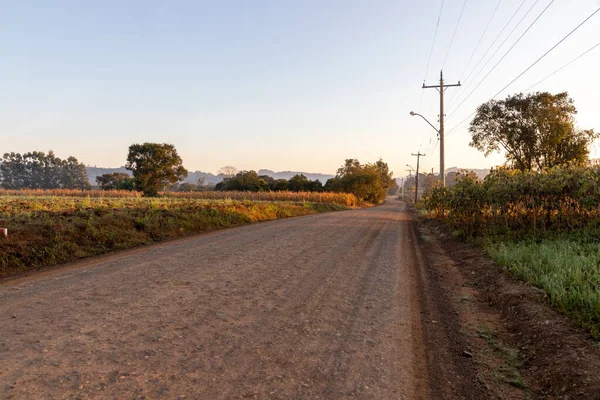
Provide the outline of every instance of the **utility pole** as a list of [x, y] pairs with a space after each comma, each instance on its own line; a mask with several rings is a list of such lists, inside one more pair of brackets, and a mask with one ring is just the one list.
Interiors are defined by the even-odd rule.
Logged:
[[416, 154], [412, 153], [412, 156], [417, 156], [417, 160], [416, 177], [416, 181], [415, 200], [415, 204], [417, 203], [418, 197], [418, 193], [419, 173], [419, 165], [420, 157], [422, 156], [426, 156], [426, 154], [421, 154], [420, 151]]
[[422, 89], [435, 88], [440, 94], [440, 111], [439, 120], [440, 126], [439, 130], [440, 150], [440, 179], [443, 186], [446, 186], [445, 171], [444, 144], [444, 116], [445, 118], [444, 109], [444, 92], [447, 87], [454, 87], [461, 86], [460, 81], [456, 84], [451, 84], [445, 85], [443, 78], [443, 71], [440, 71], [440, 81], [439, 85], [427, 86], [423, 83]]
[[[412, 171], [414, 170], [410, 169], [408, 169], [405, 171], [409, 172], [409, 177], [407, 183], [410, 183], [412, 176]], [[410, 188], [409, 189], [410, 191]]]

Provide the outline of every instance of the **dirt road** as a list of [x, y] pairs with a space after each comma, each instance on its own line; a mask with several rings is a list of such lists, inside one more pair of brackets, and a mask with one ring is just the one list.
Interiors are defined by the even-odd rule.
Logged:
[[437, 314], [449, 314], [443, 299], [428, 283], [412, 221], [402, 204], [392, 199], [381, 207], [282, 220], [220, 231], [95, 259], [0, 283], [0, 398], [35, 399], [139, 398], [234, 399], [385, 399], [478, 398], [476, 394], [459, 392], [473, 379], [468, 368], [455, 363], [456, 344]]

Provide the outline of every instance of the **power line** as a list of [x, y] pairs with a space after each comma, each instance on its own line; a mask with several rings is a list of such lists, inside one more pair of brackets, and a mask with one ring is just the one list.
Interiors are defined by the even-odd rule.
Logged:
[[494, 98], [511, 85], [528, 71], [551, 52], [576, 31], [597, 13], [600, 11], [600, 8], [598, 8], [589, 16], [571, 31], [565, 36], [557, 43], [528, 67], [495, 95], [492, 97]]
[[490, 26], [493, 19], [499, 7], [502, 0], [499, 0], [482, 34], [480, 37], [478, 42], [465, 67], [465, 68], [461, 74], [459, 80], [461, 80], [465, 73], [481, 43], [482, 40]]
[[551, 77], [562, 70], [592, 51], [596, 48], [600, 46], [600, 42], [595, 45], [586, 51], [570, 61], [547, 76], [531, 86], [523, 92], [527, 92], [547, 79]]
[[462, 101], [449, 115], [448, 118], [455, 113], [457, 109], [465, 103], [468, 98], [472, 95], [487, 78], [497, 67], [512, 50], [528, 32], [542, 16], [554, 2], [556, 0], [551, 0], [550, 2], [544, 9], [529, 26], [513, 44], [504, 54], [492, 68], [476, 86]]
[[[425, 82], [428, 72], [436, 40], [438, 30], [441, 17], [444, 3], [445, 0], [442, 0], [442, 2], [439, 13], [435, 30], [432, 44], [425, 73], [423, 80], [423, 82]], [[419, 113], [420, 111], [422, 106], [423, 98], [423, 92], [421, 92], [421, 94], [419, 104]]]
[[[565, 36], [557, 43], [527, 68], [502, 89], [493, 96], [492, 99], [496, 97], [513, 83], [517, 80], [540, 61], [557, 47], [572, 34], [577, 30], [597, 13], [600, 11], [599, 7], [589, 16]], [[599, 42], [578, 56], [567, 63], [528, 88], [524, 92], [528, 91], [539, 84], [562, 70], [595, 49], [600, 46], [600, 42]], [[448, 131], [447, 136], [452, 133], [466, 121], [472, 117], [477, 112], [476, 110]]]
[[444, 4], [444, 0], [442, 0], [442, 1], [437, 21], [436, 27], [432, 44], [430, 51], [429, 57], [425, 73], [423, 80], [424, 81], [426, 80], [433, 52], [436, 40], [438, 30]]
[[447, 136], [449, 136], [455, 132], [464, 122], [468, 120], [474, 115], [475, 115], [476, 111], [473, 112], [459, 123], [452, 128], [451, 128], [447, 134]]
[[[474, 79], [478, 76], [481, 71], [485, 69], [485, 68], [512, 35], [514, 32], [521, 24], [524, 20], [530, 13], [540, 0], [536, 0], [532, 5], [519, 21], [513, 28], [511, 31], [486, 62], [484, 65], [476, 75]], [[449, 108], [453, 105], [457, 99], [456, 96], [463, 92], [459, 89], [450, 96], [449, 103]]]
[[[527, 1], [528, 0], [523, 0], [519, 6], [507, 22], [488, 48], [483, 55], [476, 64], [471, 70], [465, 79], [466, 82], [469, 82], [469, 79], [473, 73], [484, 59], [499, 39], [518, 13]], [[478, 76], [485, 66], [480, 69], [474, 78], [474, 80]], [[465, 87], [465, 91], [470, 84], [471, 83], [467, 83], [467, 87]], [[453, 104], [451, 103], [448, 105], [450, 106]]]
[[452, 45], [463, 15], [464, 11], [466, 5], [468, 0], [465, 0], [462, 7], [460, 15], [454, 30], [447, 52], [442, 65], [442, 71], [444, 67], [450, 52]]

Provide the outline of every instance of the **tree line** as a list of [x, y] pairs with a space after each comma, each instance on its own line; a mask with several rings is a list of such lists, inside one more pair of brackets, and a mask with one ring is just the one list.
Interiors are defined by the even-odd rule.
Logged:
[[22, 154], [13, 152], [9, 153], [5, 153], [0, 161], [0, 186], [5, 189], [23, 189], [27, 188], [34, 189], [78, 189], [87, 190], [91, 188], [87, 175], [85, 165], [81, 163], [74, 157], [69, 157], [66, 159], [62, 159], [56, 156], [52, 150], [47, 153], [38, 151], [34, 151]]
[[[317, 180], [309, 180], [304, 174], [298, 174], [289, 179], [277, 179], [251, 171], [238, 171], [229, 165], [220, 171], [224, 179], [216, 185], [215, 190], [226, 191], [250, 191], [255, 192], [270, 191], [315, 192], [327, 191], [353, 193], [359, 200], [374, 203], [380, 203], [389, 191], [394, 191], [397, 187], [387, 164], [382, 160], [372, 163], [361, 164], [357, 159], [347, 159], [343, 165], [339, 168], [335, 177], [327, 180], [324, 184]], [[132, 172], [132, 176], [121, 172], [106, 174], [97, 177], [96, 182], [102, 190], [134, 190], [143, 192], [145, 196], [157, 196], [162, 191], [175, 188], [180, 191], [198, 190], [203, 186], [201, 181], [195, 185], [181, 182], [188, 174], [173, 144], [145, 143], [130, 145], [127, 159], [126, 168]], [[0, 162], [0, 177], [2, 187], [8, 189], [22, 189], [26, 188], [43, 189], [91, 189], [84, 164], [80, 163], [73, 156], [61, 161], [51, 150], [48, 154], [41, 152], [33, 152], [24, 154], [6, 153]]]

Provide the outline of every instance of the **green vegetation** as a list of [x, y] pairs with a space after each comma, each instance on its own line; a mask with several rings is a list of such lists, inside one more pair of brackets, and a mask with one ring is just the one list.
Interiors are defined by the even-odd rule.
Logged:
[[596, 241], [590, 242], [567, 237], [546, 239], [540, 241], [508, 242], [491, 242], [486, 245], [486, 249], [489, 255], [500, 264], [506, 267], [512, 274], [528, 283], [544, 289], [553, 305], [563, 312], [571, 316], [579, 324], [587, 329], [596, 337], [600, 337], [600, 243]]
[[426, 208], [438, 217], [447, 220], [453, 228], [461, 230], [466, 236], [495, 235], [507, 235], [511, 237], [542, 237], [553, 233], [572, 232], [584, 230], [586, 234], [600, 238], [600, 227], [597, 222], [600, 221], [600, 166], [589, 167], [568, 166], [549, 169], [542, 172], [511, 170], [500, 168], [494, 170], [482, 181], [470, 173], [461, 173], [453, 187], [436, 187], [427, 192], [423, 203]]
[[186, 177], [189, 172], [183, 167], [181, 158], [172, 144], [145, 143], [143, 144], [134, 144], [129, 147], [126, 168], [132, 171], [136, 187], [143, 192], [145, 197], [156, 197], [161, 190], [180, 181]]
[[[214, 195], [212, 189], [227, 192], [281, 192], [314, 193], [329, 192], [342, 193], [352, 196], [352, 201], [347, 196], [341, 204], [354, 206], [360, 203], [379, 204], [385, 197], [387, 193], [395, 193], [397, 185], [387, 164], [380, 159], [375, 163], [360, 164], [358, 160], [350, 159], [337, 171], [337, 175], [323, 184], [318, 180], [309, 180], [304, 174], [297, 174], [288, 179], [275, 179], [266, 175], [259, 175], [254, 171], [239, 171], [233, 166], [222, 167], [218, 174], [223, 180], [214, 186], [207, 185], [205, 180], [199, 179], [196, 184], [181, 181], [188, 176], [188, 172], [183, 166], [183, 161], [172, 144], [145, 143], [130, 145], [126, 166], [134, 176], [121, 172], [109, 173], [95, 177], [100, 189], [119, 197], [133, 197], [137, 196], [115, 192], [128, 191], [141, 191], [144, 197], [153, 197], [164, 196], [168, 193], [193, 193], [206, 192], [201, 195], [194, 194], [189, 198], [224, 198], [224, 195]], [[61, 189], [73, 189], [90, 190], [91, 186], [88, 181], [85, 166], [72, 157], [62, 160], [57, 158], [51, 150], [47, 155], [42, 152], [33, 152], [22, 155], [15, 153], [6, 153], [0, 161], [0, 189], [12, 191], [17, 190], [24, 190], [27, 194], [29, 190], [54, 190], [58, 196], [70, 196]], [[307, 197], [324, 197], [302, 195], [300, 200], [305, 201]], [[90, 192], [89, 197], [99, 196]], [[240, 198], [239, 194], [230, 197]], [[23, 194], [11, 192], [15, 195]]]
[[492, 258], [502, 265], [516, 277], [545, 290], [550, 301], [561, 311], [571, 316], [581, 326], [587, 329], [595, 338], [600, 336], [600, 167], [586, 167], [572, 166], [553, 168], [540, 172], [500, 169], [494, 170], [482, 181], [468, 173], [460, 175], [453, 187], [437, 187], [429, 191], [425, 197], [423, 205], [431, 215], [448, 223], [453, 231], [459, 232], [461, 236], [479, 240]]
[[526, 95], [518, 94], [501, 101], [492, 100], [480, 106], [470, 128], [472, 136], [471, 145], [487, 154], [504, 149], [509, 167], [492, 170], [482, 181], [469, 172], [459, 174], [451, 187], [434, 187], [428, 190], [422, 205], [431, 215], [448, 223], [453, 232], [463, 237], [478, 240], [492, 258], [505, 267], [512, 275], [544, 290], [552, 304], [590, 332], [597, 339], [600, 334], [600, 166], [585, 166], [589, 153], [589, 146], [599, 135], [592, 130], [579, 130], [575, 128], [574, 116], [577, 111], [567, 93], [553, 94], [540, 92]]
[[488, 325], [487, 325], [478, 330], [478, 335], [486, 341], [487, 348], [497, 356], [501, 361], [500, 365], [494, 366], [492, 373], [493, 378], [499, 381], [524, 390], [526, 386], [520, 373], [520, 369], [523, 367], [517, 350], [509, 347], [502, 343]]
[[9, 237], [0, 237], [0, 278], [47, 266], [66, 262], [115, 250], [130, 248], [162, 240], [179, 237], [193, 233], [267, 220], [312, 214], [320, 212], [342, 210], [347, 208], [336, 204], [296, 202], [263, 202], [220, 200], [214, 201], [174, 198], [149, 199], [145, 198], [35, 197], [0, 197], [0, 226], [8, 228]]
[[492, 100], [478, 107], [476, 115], [470, 126], [472, 137], [471, 146], [484, 152], [486, 156], [495, 151], [504, 150], [507, 162], [511, 166], [522, 171], [541, 170], [569, 163], [583, 164], [588, 160], [589, 146], [599, 135], [592, 130], [580, 130], [575, 128], [574, 116], [576, 112], [576, 108], [566, 92], [553, 95], [546, 92], [510, 95], [504, 100]]
[[96, 177], [96, 182], [101, 190], [127, 190], [131, 191], [135, 190], [135, 179], [129, 175], [125, 173], [117, 172], [113, 172], [115, 173], [110, 173], [99, 176]]
[[389, 169], [388, 165], [380, 159], [375, 163], [360, 164], [359, 160], [353, 159], [347, 159], [344, 165], [338, 169], [336, 177], [328, 180], [324, 186], [325, 190], [336, 192], [352, 193], [361, 201], [374, 204], [378, 204], [382, 202], [386, 196], [388, 190], [396, 185], [392, 177], [392, 173]]
[[66, 159], [59, 159], [51, 150], [47, 153], [36, 151], [22, 154], [16, 153], [5, 153], [0, 160], [0, 188], [17, 190], [26, 188], [33, 189], [90, 189], [91, 186], [88, 181], [85, 166], [74, 157], [69, 157]]
[[259, 175], [254, 171], [240, 171], [233, 176], [225, 178], [215, 186], [215, 189], [221, 191], [246, 191], [257, 192], [280, 191], [303, 192], [318, 192], [323, 191], [323, 186], [319, 180], [311, 181], [306, 178], [303, 174], [296, 175], [288, 180], [282, 179], [275, 179], [266, 175]]

